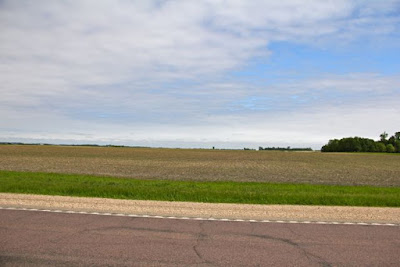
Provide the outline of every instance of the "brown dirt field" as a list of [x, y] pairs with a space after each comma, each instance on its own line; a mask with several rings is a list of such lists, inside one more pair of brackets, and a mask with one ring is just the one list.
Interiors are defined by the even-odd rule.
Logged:
[[38, 146], [27, 145], [0, 145], [0, 170], [65, 173], [85, 174], [147, 179], [189, 180], [204, 181], [244, 181], [290, 183], [391, 186], [400, 186], [400, 156], [395, 154], [341, 153], [258, 151], [228, 150], [182, 149], [130, 148], [104, 147]]

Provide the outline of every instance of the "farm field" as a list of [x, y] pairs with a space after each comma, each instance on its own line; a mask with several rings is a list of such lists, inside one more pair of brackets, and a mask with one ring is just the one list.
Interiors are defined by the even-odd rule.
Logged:
[[0, 145], [0, 170], [14, 171], [93, 175], [132, 178], [150, 180], [212, 181], [254, 182], [304, 184], [337, 185], [368, 185], [373, 186], [396, 187], [400, 186], [400, 156], [395, 154], [342, 153], [298, 152], [264, 151], [181, 149], [131, 148], [105, 147], [16, 145]]

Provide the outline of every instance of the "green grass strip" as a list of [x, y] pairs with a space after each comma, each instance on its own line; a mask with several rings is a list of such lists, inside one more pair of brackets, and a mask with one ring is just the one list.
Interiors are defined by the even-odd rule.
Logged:
[[220, 203], [274, 204], [320, 205], [365, 206], [400, 207], [400, 187], [346, 186], [313, 185], [303, 184], [279, 184], [244, 182], [199, 182], [156, 180], [144, 180], [81, 175], [4, 171], [0, 171], [0, 192], [71, 196], [145, 200], [182, 201]]

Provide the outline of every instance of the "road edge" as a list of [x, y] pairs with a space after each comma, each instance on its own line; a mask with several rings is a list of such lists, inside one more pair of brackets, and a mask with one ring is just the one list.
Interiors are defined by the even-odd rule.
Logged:
[[265, 222], [288, 223], [308, 223], [331, 224], [381, 225], [400, 226], [400, 208], [374, 207], [321, 206], [285, 205], [264, 205], [242, 204], [207, 203], [178, 202], [160, 201], [129, 200], [115, 199], [57, 196], [22, 194], [0, 193], [0, 209], [55, 212], [118, 216], [176, 219], [227, 221]]

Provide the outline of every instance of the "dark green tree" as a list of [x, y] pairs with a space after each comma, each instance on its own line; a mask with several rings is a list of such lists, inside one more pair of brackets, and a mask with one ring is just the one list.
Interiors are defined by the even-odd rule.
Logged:
[[397, 132], [392, 136], [388, 139], [388, 134], [385, 132], [380, 135], [380, 141], [375, 141], [371, 139], [358, 137], [350, 137], [339, 139], [341, 140], [335, 139], [329, 140], [328, 144], [324, 145], [321, 149], [322, 152], [391, 152], [400, 152], [400, 132]]
[[387, 143], [390, 144], [392, 144], [394, 147], [396, 139], [394, 138], [396, 137], [392, 136], [388, 139]]
[[386, 152], [386, 148], [385, 144], [381, 142], [377, 142], [376, 145], [376, 152]]
[[387, 139], [388, 135], [386, 132], [387, 131], [383, 132], [380, 136], [380, 141], [384, 143], [385, 145], [387, 143]]
[[395, 149], [396, 151], [394, 152], [400, 153], [400, 141], [398, 140], [396, 140], [395, 143]]
[[395, 147], [391, 144], [387, 144], [386, 147], [386, 152], [390, 153], [394, 153], [395, 151]]

